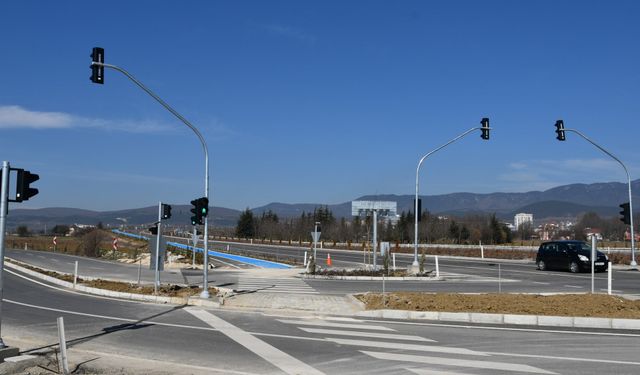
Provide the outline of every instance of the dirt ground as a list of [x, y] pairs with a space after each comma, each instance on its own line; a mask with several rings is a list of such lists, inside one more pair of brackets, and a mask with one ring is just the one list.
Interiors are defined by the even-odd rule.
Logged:
[[393, 309], [419, 311], [468, 312], [561, 316], [595, 317], [640, 319], [640, 301], [632, 301], [620, 297], [601, 294], [589, 294], [551, 295], [547, 296], [522, 294], [479, 294], [421, 293], [400, 292], [383, 294], [377, 293], [368, 293], [355, 296], [365, 303], [367, 309]]

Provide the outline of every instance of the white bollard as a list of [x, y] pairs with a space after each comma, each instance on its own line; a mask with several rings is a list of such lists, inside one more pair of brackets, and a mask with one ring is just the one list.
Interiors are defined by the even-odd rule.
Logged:
[[394, 253], [392, 254], [393, 258], [393, 269], [395, 272], [396, 268], [396, 254]]
[[484, 259], [484, 250], [480, 240], [479, 244], [481, 252], [481, 258]]
[[226, 251], [229, 252], [230, 250], [230, 246], [228, 243], [226, 246]]
[[64, 329], [64, 324], [63, 317], [57, 317], [57, 321], [59, 340], [59, 346], [61, 358], [62, 374], [66, 375], [70, 374], [68, 366], [68, 362], [66, 348], [66, 341]]
[[304, 257], [303, 266], [305, 266], [306, 268], [307, 264], [307, 251], [304, 252]]
[[436, 254], [435, 259], [436, 275], [437, 279], [438, 278], [440, 277], [439, 266], [438, 256]]
[[612, 293], [612, 263], [610, 262], [608, 262], [608, 294], [611, 295]]
[[75, 289], [77, 284], [78, 270], [78, 261], [75, 261], [74, 272], [73, 284], [73, 288]]

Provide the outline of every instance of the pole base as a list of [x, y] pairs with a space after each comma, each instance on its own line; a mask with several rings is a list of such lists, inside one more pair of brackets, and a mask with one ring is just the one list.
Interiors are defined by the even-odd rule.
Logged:
[[19, 352], [19, 348], [15, 347], [7, 346], [3, 346], [5, 347], [0, 348], [0, 364], [2, 361], [3, 363], [6, 358], [18, 356], [20, 351]]
[[637, 267], [638, 264], [637, 263], [634, 259], [632, 262], [631, 260], [630, 266], [633, 267]]

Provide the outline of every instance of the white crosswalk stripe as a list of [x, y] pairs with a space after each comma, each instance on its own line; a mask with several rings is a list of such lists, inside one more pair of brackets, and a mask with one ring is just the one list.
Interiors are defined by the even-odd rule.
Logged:
[[316, 290], [307, 284], [304, 280], [297, 278], [279, 278], [257, 277], [240, 276], [238, 280], [237, 287], [234, 289], [238, 292], [245, 291], [263, 292], [274, 293], [312, 294], [319, 294]]
[[[323, 335], [325, 340], [339, 345], [387, 350], [392, 352], [361, 350], [357, 351], [376, 359], [410, 363], [404, 370], [421, 375], [443, 374], [454, 375], [468, 375], [468, 373], [452, 371], [451, 368], [465, 368], [485, 370], [491, 369], [508, 372], [542, 374], [556, 374], [546, 370], [523, 364], [491, 361], [486, 359], [494, 354], [462, 348], [438, 345], [435, 340], [413, 335], [406, 335], [386, 332], [395, 330], [386, 326], [373, 324], [351, 318], [330, 318], [324, 319], [317, 318], [293, 320], [282, 319], [277, 321], [287, 324], [298, 325], [298, 329], [310, 333]], [[428, 353], [449, 355], [451, 357], [442, 357], [423, 355]], [[423, 353], [419, 355], [402, 353], [401, 351], [412, 353]], [[475, 359], [464, 359], [463, 356], [471, 356]], [[428, 368], [419, 368], [421, 366], [428, 365]]]

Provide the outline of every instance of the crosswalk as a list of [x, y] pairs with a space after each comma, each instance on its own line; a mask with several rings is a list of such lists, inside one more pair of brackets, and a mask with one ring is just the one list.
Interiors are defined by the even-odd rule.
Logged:
[[439, 374], [456, 375], [468, 375], [487, 370], [518, 374], [556, 374], [547, 370], [524, 364], [494, 361], [491, 354], [463, 348], [439, 345], [437, 341], [416, 335], [411, 335], [396, 333], [394, 329], [384, 325], [373, 324], [352, 318], [334, 317], [324, 318], [294, 319], [277, 319], [280, 323], [294, 325], [302, 331], [320, 335], [324, 341], [337, 344], [343, 347], [354, 347], [357, 351], [374, 359], [389, 362], [397, 363], [408, 373], [423, 375]]
[[279, 293], [300, 294], [319, 294], [314, 288], [310, 286], [302, 279], [294, 277], [271, 277], [249, 276], [240, 275], [238, 279], [237, 286], [233, 291], [237, 293], [250, 291], [253, 292]]

